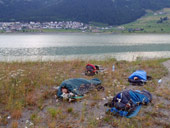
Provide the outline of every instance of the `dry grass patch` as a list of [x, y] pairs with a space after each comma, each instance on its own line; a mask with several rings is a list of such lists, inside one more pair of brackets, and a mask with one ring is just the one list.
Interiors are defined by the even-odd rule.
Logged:
[[[133, 62], [121, 61], [117, 61], [114, 59], [110, 59], [105, 61], [83, 61], [77, 60], [73, 61], [53, 62], [26, 62], [4, 63], [1, 62], [0, 65], [1, 70], [0, 73], [0, 105], [1, 109], [0, 112], [11, 113], [12, 119], [18, 119], [22, 116], [22, 109], [31, 107], [33, 111], [34, 110], [40, 111], [44, 111], [44, 106], [46, 101], [52, 99], [55, 94], [55, 90], [52, 89], [53, 86], [60, 85], [63, 80], [70, 78], [78, 78], [82, 77], [87, 79], [98, 78], [102, 81], [102, 84], [105, 88], [105, 92], [92, 90], [91, 92], [86, 95], [83, 99], [90, 100], [90, 104], [87, 105], [86, 103], [82, 102], [82, 108], [81, 112], [77, 111], [76, 108], [69, 107], [69, 104], [58, 104], [57, 106], [53, 106], [48, 109], [46, 117], [42, 117], [47, 119], [46, 124], [50, 127], [70, 127], [69, 123], [74, 122], [73, 117], [79, 119], [74, 119], [83, 125], [80, 125], [83, 127], [87, 120], [89, 112], [88, 108], [96, 107], [96, 103], [104, 98], [104, 97], [113, 96], [124, 89], [130, 85], [127, 80], [128, 76], [136, 70], [141, 69], [146, 70], [148, 74], [152, 76], [153, 80], [141, 88], [140, 86], [139, 89], [147, 89], [153, 93], [155, 93], [155, 91], [158, 86], [157, 79], [161, 78], [167, 74], [167, 70], [160, 64], [166, 59], [154, 60], [138, 60]], [[142, 126], [146, 126], [144, 117], [134, 120], [129, 120], [117, 118], [116, 119], [111, 116], [107, 116], [101, 121], [114, 127], [138, 127], [137, 123], [139, 122]], [[94, 76], [90, 77], [83, 75], [84, 70], [87, 63], [102, 65], [106, 69], [107, 70]], [[165, 89], [163, 90], [159, 90], [156, 94], [169, 99], [169, 94], [170, 90]], [[96, 122], [92, 117], [91, 122], [89, 117], [89, 127], [95, 127], [95, 124], [100, 125], [100, 122]], [[38, 115], [32, 115], [31, 117], [33, 122], [37, 122], [37, 126], [39, 124], [39, 120]], [[0, 119], [4, 126], [9, 122], [4, 118]], [[154, 112], [150, 114], [148, 114], [150, 118], [152, 115], [162, 116]], [[148, 121], [148, 127], [153, 122], [152, 120]], [[113, 63], [115, 66], [115, 70], [113, 73], [112, 68]], [[161, 103], [157, 106], [162, 107]], [[64, 124], [63, 122], [69, 122]], [[126, 122], [127, 124], [123, 123]]]
[[160, 90], [156, 91], [156, 95], [161, 96], [159, 97], [164, 97], [165, 99], [170, 100], [170, 89], [168, 88], [161, 88]]
[[21, 118], [22, 114], [22, 110], [18, 109], [17, 110], [13, 110], [12, 114], [11, 112], [11, 116], [13, 119], [17, 119]]
[[157, 124], [155, 125], [160, 126], [164, 128], [169, 128], [170, 126], [169, 122], [167, 122], [167, 123], [156, 120], [152, 122], [154, 122], [154, 124]]
[[57, 122], [55, 121], [51, 121], [53, 122], [48, 123], [48, 127], [51, 128], [56, 128]]
[[13, 121], [11, 127], [14, 128], [18, 128], [19, 126], [17, 121]]

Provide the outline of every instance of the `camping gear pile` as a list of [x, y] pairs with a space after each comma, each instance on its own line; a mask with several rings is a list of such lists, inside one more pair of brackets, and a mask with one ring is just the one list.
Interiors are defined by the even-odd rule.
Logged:
[[86, 66], [85, 75], [90, 76], [94, 76], [92, 75], [98, 74], [99, 68], [99, 66], [91, 64], [87, 64]]
[[121, 116], [123, 116], [129, 118], [136, 116], [139, 111], [141, 107], [141, 105], [146, 105], [152, 101], [152, 95], [146, 90], [138, 91], [140, 90], [125, 90], [121, 92], [116, 95], [110, 103], [106, 103], [105, 106], [109, 106], [111, 109], [106, 110], [109, 112], [110, 112], [115, 115], [117, 114]]
[[89, 76], [93, 76], [99, 73], [104, 71], [105, 69], [101, 66], [99, 65], [87, 64], [85, 68], [85, 75]]
[[[114, 97], [112, 101], [105, 104], [104, 106], [110, 107], [107, 111], [108, 113], [112, 113], [114, 115], [118, 115], [129, 118], [136, 116], [139, 111], [140, 111], [141, 107], [141, 105], [146, 105], [152, 101], [152, 95], [146, 90], [141, 90], [143, 91], [137, 90], [133, 90], [129, 89], [131, 90], [125, 90], [121, 92], [120, 92]], [[57, 96], [58, 98], [70, 101], [75, 101], [83, 98], [84, 94], [94, 89], [100, 90], [104, 90], [104, 88], [105, 87], [101, 86], [101, 82], [99, 79], [95, 78], [94, 78], [90, 80], [82, 78], [74, 78], [72, 79], [64, 80], [59, 87], [58, 91], [57, 92]], [[128, 77], [128, 81], [133, 85], [143, 85], [148, 81], [146, 80], [151, 80], [151, 77], [146, 75], [148, 74], [143, 70], [137, 70]], [[99, 66], [91, 64], [87, 64], [86, 66], [85, 75], [89, 76], [93, 76], [96, 74], [98, 74], [100, 69]], [[67, 90], [66, 93], [62, 91], [63, 88]]]

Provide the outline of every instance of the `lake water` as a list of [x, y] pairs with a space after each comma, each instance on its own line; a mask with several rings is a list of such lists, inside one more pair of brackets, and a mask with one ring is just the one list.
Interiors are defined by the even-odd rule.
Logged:
[[61, 60], [65, 59], [68, 60], [77, 58], [80, 59], [98, 59], [115, 58], [119, 60], [133, 60], [138, 57], [151, 58], [159, 58], [164, 57], [162, 58], [170, 57], [170, 34], [131, 34], [127, 35], [123, 34], [88, 34], [84, 33], [80, 34], [75, 33], [75, 34], [70, 33], [58, 34], [59, 33], [51, 34], [39, 34], [0, 34], [0, 61], [7, 61], [20, 60], [24, 61], [29, 60]]

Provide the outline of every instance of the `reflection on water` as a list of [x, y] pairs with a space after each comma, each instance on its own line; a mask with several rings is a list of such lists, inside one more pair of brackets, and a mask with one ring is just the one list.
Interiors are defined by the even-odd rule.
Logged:
[[137, 59], [138, 57], [146, 59], [155, 58], [170, 58], [170, 51], [165, 51], [163, 52], [129, 52], [117, 53], [101, 54], [95, 54], [91, 55], [87, 54], [81, 55], [70, 55], [66, 56], [62, 55], [50, 56], [4, 56], [0, 56], [0, 60], [3, 61], [38, 61], [55, 61], [72, 60], [76, 59], [85, 60], [95, 59], [96, 60], [106, 60], [112, 58], [114, 58], [118, 60], [122, 60], [133, 61]]
[[27, 34], [29, 35], [21, 34], [13, 35], [0, 35], [0, 61], [24, 60], [54, 60], [73, 59], [78, 58], [83, 59], [81, 58], [88, 59], [95, 59], [116, 58], [120, 60], [133, 60], [137, 57], [151, 58], [160, 57], [170, 57], [170, 35], [153, 34], [147, 35], [142, 34], [138, 35], [122, 35], [100, 34], [33, 34]]
[[125, 46], [119, 45], [121, 46], [87, 46], [69, 47], [56, 47], [38, 48], [0, 48], [0, 56], [48, 56], [65, 55], [73, 55], [90, 54], [99, 54], [112, 53], [131, 52], [142, 52], [161, 51], [170, 51], [170, 44], [143, 44], [141, 45], [137, 45]]

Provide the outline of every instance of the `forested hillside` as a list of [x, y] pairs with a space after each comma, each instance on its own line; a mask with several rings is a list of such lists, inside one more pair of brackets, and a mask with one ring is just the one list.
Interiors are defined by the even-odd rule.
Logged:
[[41, 21], [39, 22], [45, 21], [68, 20], [76, 21], [80, 21], [86, 23], [93, 22], [97, 22], [112, 25], [117, 25], [126, 23], [131, 22], [144, 15], [146, 9], [156, 10], [167, 7], [170, 7], [170, 0], [0, 0], [0, 21]]

